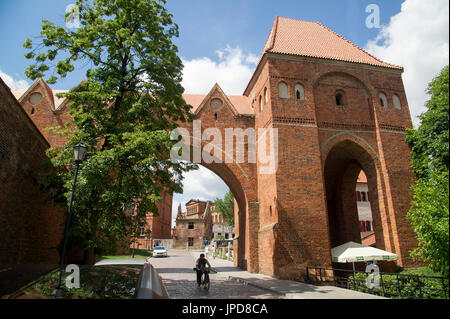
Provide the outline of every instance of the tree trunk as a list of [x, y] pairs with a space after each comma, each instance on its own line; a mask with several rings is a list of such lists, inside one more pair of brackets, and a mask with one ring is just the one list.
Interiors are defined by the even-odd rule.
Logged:
[[[92, 212], [92, 214], [90, 218], [91, 230], [87, 235], [87, 238], [86, 238], [88, 242], [94, 242], [95, 244], [97, 234], [98, 222], [98, 216], [96, 212]], [[84, 264], [87, 265], [93, 265], [95, 262], [95, 250], [94, 246], [86, 248], [84, 254]]]

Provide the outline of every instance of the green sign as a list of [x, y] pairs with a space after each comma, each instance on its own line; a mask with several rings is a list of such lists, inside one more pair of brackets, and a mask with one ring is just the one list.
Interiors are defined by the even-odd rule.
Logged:
[[364, 261], [364, 257], [360, 256], [357, 256], [356, 259], [358, 261]]

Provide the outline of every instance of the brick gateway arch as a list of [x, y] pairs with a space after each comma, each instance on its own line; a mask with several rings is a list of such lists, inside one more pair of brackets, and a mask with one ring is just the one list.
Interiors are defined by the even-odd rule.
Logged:
[[[405, 267], [413, 263], [408, 252], [416, 246], [413, 230], [405, 218], [411, 198], [409, 190], [413, 177], [410, 167], [410, 150], [405, 141], [406, 129], [412, 125], [401, 75], [404, 69], [379, 60], [320, 24], [278, 17], [275, 21], [257, 67], [242, 96], [227, 96], [217, 83], [206, 96], [185, 95], [186, 101], [193, 106], [194, 120], [201, 120], [202, 134], [206, 128], [219, 128], [225, 145], [225, 128], [278, 128], [278, 168], [274, 174], [260, 174], [258, 163], [201, 163], [222, 178], [236, 197], [238, 209], [236, 215], [235, 264], [250, 271], [285, 278], [302, 279], [307, 265], [331, 266], [331, 248], [350, 240], [360, 242], [355, 196], [356, 180], [361, 169], [367, 174], [377, 247], [399, 254], [398, 264]], [[244, 151], [247, 160], [248, 142]], [[193, 133], [191, 124], [186, 127]]]
[[[404, 267], [412, 263], [408, 252], [416, 246], [413, 230], [405, 218], [411, 200], [409, 188], [414, 179], [410, 166], [410, 150], [405, 141], [406, 129], [412, 125], [401, 76], [403, 68], [380, 61], [319, 23], [276, 17], [257, 67], [242, 95], [226, 95], [217, 83], [207, 95], [184, 94], [185, 101], [193, 106], [194, 120], [200, 120], [203, 134], [207, 128], [218, 128], [225, 144], [226, 128], [276, 128], [278, 132], [278, 169], [270, 174], [260, 174], [260, 164], [245, 162], [200, 163], [223, 179], [235, 196], [237, 206], [236, 215], [235, 264], [251, 272], [258, 272], [282, 278], [302, 279], [306, 266], [331, 266], [331, 248], [348, 240], [360, 241], [355, 218], [355, 185], [358, 172], [362, 169], [367, 174], [377, 247], [399, 254], [398, 264]], [[66, 103], [53, 97], [51, 90], [42, 80], [38, 80], [25, 94], [21, 92], [19, 101], [38, 127], [56, 126], [69, 120]], [[28, 96], [37, 90], [49, 98], [51, 106], [44, 110], [30, 104]], [[42, 132], [51, 145], [64, 142], [50, 132]], [[248, 158], [248, 139], [244, 144], [244, 159]], [[195, 135], [191, 123], [185, 125], [191, 135]], [[202, 148], [209, 143], [207, 139], [197, 147]]]

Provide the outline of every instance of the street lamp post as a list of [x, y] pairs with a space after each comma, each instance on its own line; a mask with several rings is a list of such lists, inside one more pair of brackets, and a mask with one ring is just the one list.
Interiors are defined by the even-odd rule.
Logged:
[[57, 297], [62, 295], [61, 283], [62, 279], [62, 269], [63, 269], [65, 253], [69, 228], [73, 199], [76, 187], [77, 176], [78, 174], [79, 166], [84, 159], [87, 149], [86, 145], [79, 143], [74, 146], [74, 152], [75, 172], [74, 181], [72, 185], [72, 189], [69, 206], [68, 213], [66, 221], [64, 236], [62, 252], [61, 253], [60, 264], [59, 277], [57, 286], [53, 294]]

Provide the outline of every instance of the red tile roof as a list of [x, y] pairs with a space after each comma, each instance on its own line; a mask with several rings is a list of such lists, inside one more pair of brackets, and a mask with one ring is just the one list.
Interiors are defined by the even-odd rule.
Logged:
[[[245, 96], [228, 95], [227, 96], [239, 114], [254, 114], [249, 98]], [[191, 112], [194, 113], [198, 107], [203, 101], [207, 95], [191, 94], [183, 94], [182, 96], [187, 103], [193, 106]], [[55, 95], [58, 93], [64, 93], [69, 91], [67, 90], [51, 90], [50, 88], [52, 96], [54, 101], [55, 110], [57, 110], [65, 100], [65, 98], [59, 98]], [[12, 92], [18, 101], [28, 89], [24, 89], [22, 90], [13, 90]]]
[[363, 170], [362, 169], [357, 179], [357, 182], [360, 183], [367, 183], [367, 178]]
[[281, 17], [277, 16], [265, 45], [263, 53], [267, 52], [312, 57], [343, 61], [365, 64], [389, 68], [402, 70], [402, 67], [384, 62], [371, 55], [359, 47], [320, 23]]

